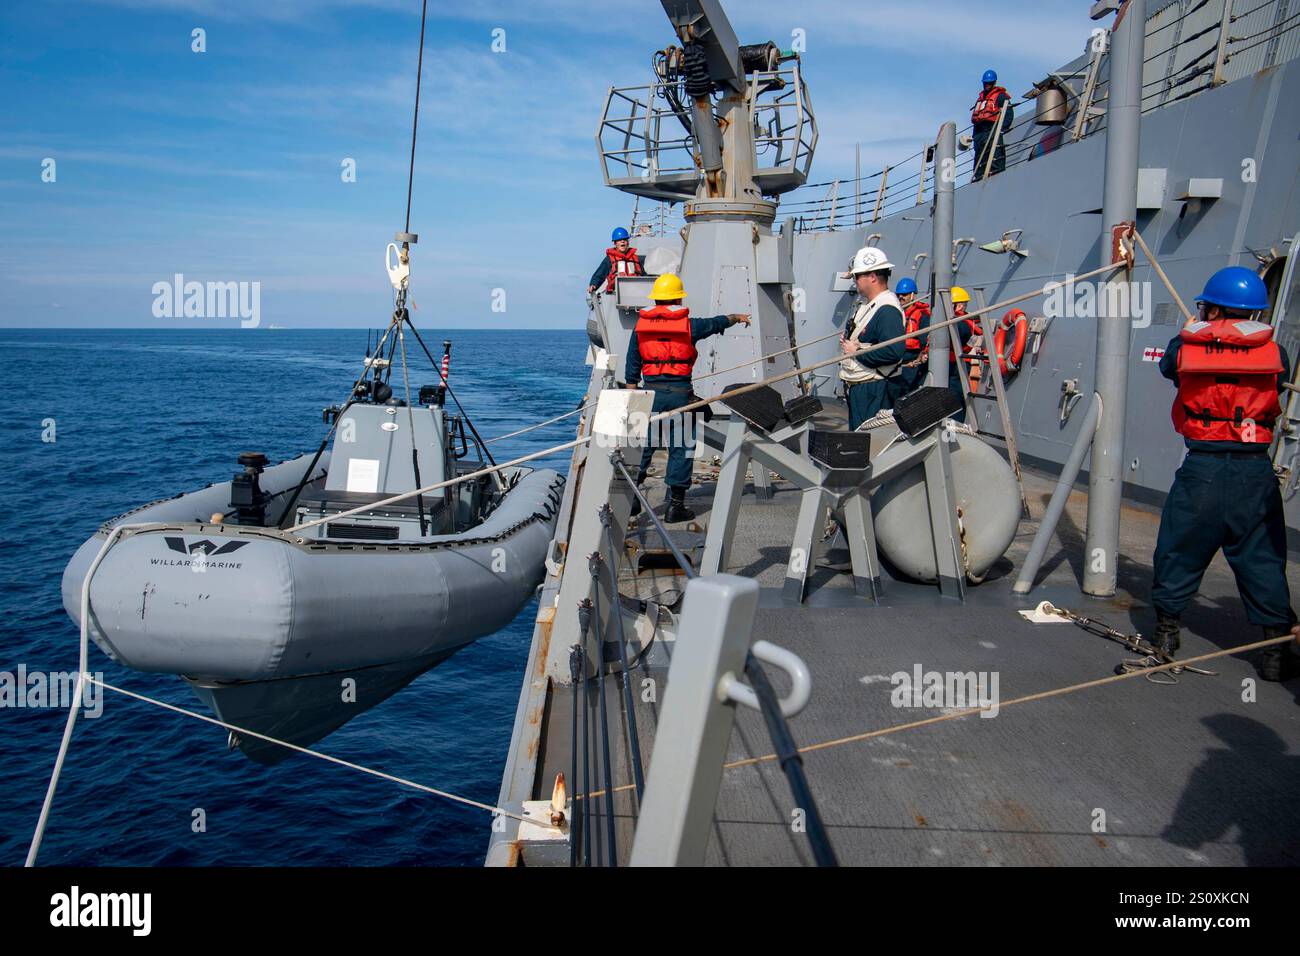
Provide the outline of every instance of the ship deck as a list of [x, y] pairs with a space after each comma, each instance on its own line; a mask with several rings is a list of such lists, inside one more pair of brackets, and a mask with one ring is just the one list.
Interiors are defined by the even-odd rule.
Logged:
[[[991, 717], [974, 716], [815, 750], [802, 758], [810, 784], [841, 865], [1292, 865], [1300, 863], [1300, 821], [1293, 809], [1300, 783], [1300, 680], [1276, 685], [1257, 680], [1250, 655], [1218, 658], [1205, 665], [1218, 676], [1181, 673], [1173, 686], [1159, 686], [1142, 677], [1008, 708]], [[800, 498], [791, 486], [777, 479], [770, 502], [745, 495], [728, 572], [756, 578], [763, 590], [753, 636], [797, 652], [810, 668], [814, 690], [808, 707], [788, 722], [801, 748], [933, 716], [939, 709], [893, 706], [891, 673], [914, 670], [996, 673], [1000, 701], [1109, 676], [1131, 651], [1069, 623], [1029, 624], [1016, 611], [1046, 599], [1127, 632], [1151, 633], [1155, 614], [1146, 603], [1159, 511], [1127, 503], [1122, 514], [1119, 592], [1108, 600], [1084, 597], [1078, 587], [1087, 496], [1073, 492], [1032, 594], [1021, 598], [1010, 590], [1054, 486], [1053, 477], [1027, 470], [1023, 481], [1030, 510], [1006, 556], [962, 604], [938, 597], [937, 589], [887, 578], [880, 607], [854, 596], [848, 575], [818, 568], [802, 607], [783, 602], [780, 589]], [[775, 761], [724, 771], [706, 859], [713, 865], [811, 865], [808, 838], [794, 829], [791, 791]], [[1246, 622], [1231, 572], [1219, 556], [1185, 617], [1182, 658], [1259, 640], [1260, 631]], [[570, 695], [557, 689], [546, 703], [534, 797], [547, 797], [556, 772], [570, 773]], [[771, 744], [760, 714], [739, 707], [727, 762], [770, 754]], [[631, 782], [617, 678], [608, 678], [615, 786]], [[625, 576], [620, 589], [630, 597], [683, 588], [686, 579], [674, 568], [661, 567]], [[625, 785], [615, 796], [617, 858], [627, 863], [636, 810], [634, 794]], [[655, 678], [662, 702], [672, 646], [661, 642], [637, 666], [637, 680]], [[712, 493], [706, 458], [688, 499], [705, 527]], [[639, 738], [647, 768], [652, 754], [657, 705], [638, 703]], [[587, 826], [605, 840], [601, 799], [589, 803]], [[660, 456], [647, 486], [652, 503], [663, 499]], [[780, 694], [783, 675], [772, 673]]]

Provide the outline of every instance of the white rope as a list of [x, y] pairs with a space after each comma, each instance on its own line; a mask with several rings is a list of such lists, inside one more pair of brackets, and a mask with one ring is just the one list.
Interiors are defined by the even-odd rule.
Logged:
[[500, 436], [485, 440], [483, 444], [490, 444], [526, 433], [560, 421], [595, 407], [596, 403], [590, 403], [579, 407], [555, 417]]
[[120, 524], [112, 529], [90, 565], [82, 582], [80, 612], [79, 670], [61, 743], [39, 817], [25, 861], [26, 868], [35, 865], [48, 823], [53, 801], [81, 705], [83, 686], [88, 683], [188, 716], [334, 763], [457, 802], [549, 828], [549, 821], [531, 820], [498, 807], [482, 803], [315, 751], [181, 708], [98, 680], [88, 673], [90, 601], [90, 590], [92, 579], [108, 552], [125, 533], [151, 528], [164, 528], [165, 523], [146, 523]]
[[531, 819], [496, 806], [478, 801], [358, 764], [232, 724], [107, 683], [86, 675], [87, 681], [100, 687], [167, 710], [227, 729], [241, 735], [252, 737], [310, 756], [455, 802], [539, 826], [552, 827], [549, 821]]
[[108, 535], [92, 562], [83, 580], [80, 601], [80, 614], [79, 669], [61, 743], [25, 863], [26, 868], [34, 866], [48, 821], [54, 797], [68, 751], [79, 711], [84, 683], [89, 680], [88, 667], [88, 636], [90, 605], [90, 587], [93, 576], [109, 550], [125, 530], [154, 526], [149, 523], [120, 524]]

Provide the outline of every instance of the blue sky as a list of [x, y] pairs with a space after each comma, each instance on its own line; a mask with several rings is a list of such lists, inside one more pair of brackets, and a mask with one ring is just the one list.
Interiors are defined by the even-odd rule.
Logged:
[[[261, 282], [261, 324], [301, 327], [377, 326], [392, 308], [382, 253], [403, 222], [420, 0], [104, 0], [28, 4], [3, 0], [0, 20], [0, 326], [237, 327], [238, 319], [155, 319], [153, 285], [181, 272], [187, 280]], [[583, 327], [583, 290], [614, 225], [627, 222], [633, 198], [602, 186], [593, 137], [607, 87], [647, 82], [651, 52], [674, 40], [656, 0], [491, 0], [457, 3], [430, 3], [412, 226], [422, 236], [412, 258], [415, 321], [430, 327]], [[771, 39], [786, 48], [794, 28], [805, 30], [804, 69], [821, 130], [813, 181], [853, 175], [854, 143], [861, 142], [864, 172], [913, 152], [947, 119], [965, 120], [983, 69], [994, 66], [1014, 96], [1083, 50], [1090, 29], [1089, 0], [950, 0], [851, 2], [732, 0], [727, 8], [741, 43]], [[191, 52], [191, 30], [205, 29], [207, 52]], [[495, 287], [507, 290], [506, 312], [491, 310]], [[356, 183], [340, 178], [344, 158], [356, 160]], [[42, 182], [42, 160], [55, 159], [56, 182]], [[505, 53], [492, 52], [493, 29], [504, 29]]]

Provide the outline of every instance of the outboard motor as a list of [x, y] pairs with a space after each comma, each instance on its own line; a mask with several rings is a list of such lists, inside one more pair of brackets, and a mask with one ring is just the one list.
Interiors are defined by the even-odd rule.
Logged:
[[265, 527], [265, 509], [272, 496], [260, 488], [260, 476], [268, 462], [267, 456], [259, 452], [241, 452], [237, 460], [244, 470], [233, 477], [231, 484], [231, 507], [237, 510], [236, 524]]

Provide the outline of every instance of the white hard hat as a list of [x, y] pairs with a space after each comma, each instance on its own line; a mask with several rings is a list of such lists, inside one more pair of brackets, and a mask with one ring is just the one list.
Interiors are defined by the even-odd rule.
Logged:
[[853, 259], [849, 271], [841, 274], [841, 278], [850, 278], [860, 274], [884, 270], [891, 270], [895, 268], [886, 255], [880, 248], [868, 246], [858, 250]]

